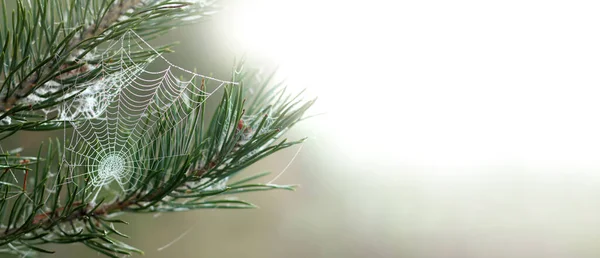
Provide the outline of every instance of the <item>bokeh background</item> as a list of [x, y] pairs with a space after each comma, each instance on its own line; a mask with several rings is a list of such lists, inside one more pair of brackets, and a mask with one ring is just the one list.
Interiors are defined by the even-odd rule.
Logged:
[[[129, 243], [146, 251], [145, 257], [288, 257], [462, 257], [600, 257], [600, 244], [600, 100], [600, 27], [599, 4], [593, 1], [383, 1], [328, 1], [224, 0], [224, 9], [207, 22], [174, 31], [154, 43], [181, 42], [167, 58], [180, 65], [227, 79], [235, 58], [247, 54], [248, 65], [269, 72], [278, 67], [278, 77], [295, 90], [307, 88], [307, 96], [320, 98], [310, 114], [321, 114], [303, 122], [288, 134], [290, 138], [310, 137], [300, 150], [291, 148], [251, 167], [245, 174], [268, 171], [278, 174], [288, 167], [275, 183], [301, 185], [297, 192], [271, 192], [243, 195], [262, 208], [254, 210], [205, 210], [174, 214], [124, 216], [131, 224], [120, 229], [132, 237]], [[44, 257], [96, 257], [85, 246], [56, 246], [57, 255]], [[48, 135], [20, 135], [20, 145], [36, 151], [38, 141]]]

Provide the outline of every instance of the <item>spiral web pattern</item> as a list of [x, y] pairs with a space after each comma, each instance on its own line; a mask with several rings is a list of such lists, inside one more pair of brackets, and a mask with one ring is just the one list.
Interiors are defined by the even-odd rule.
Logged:
[[[95, 201], [101, 188], [112, 189], [111, 184], [118, 184], [120, 190], [125, 192], [133, 188], [138, 184], [143, 172], [151, 168], [145, 167], [149, 160], [160, 160], [170, 157], [187, 155], [190, 150], [189, 140], [192, 135], [182, 136], [181, 142], [162, 155], [155, 154], [151, 157], [143, 153], [148, 145], [160, 143], [163, 139], [155, 133], [166, 131], [185, 121], [193, 110], [199, 108], [203, 101], [197, 101], [201, 95], [205, 100], [224, 85], [233, 83], [194, 73], [173, 64], [160, 55], [153, 62], [161, 61], [166, 68], [158, 71], [148, 71], [144, 65], [138, 65], [133, 62], [132, 53], [153, 48], [131, 30], [105, 50], [104, 55], [110, 55], [108, 63], [99, 65], [112, 75], [102, 77], [79, 95], [75, 100], [64, 105], [59, 112], [61, 118], [70, 122], [73, 129], [71, 135], [65, 134], [65, 145], [66, 155], [63, 160], [70, 172], [68, 181], [75, 182], [87, 181], [88, 188], [94, 188], [88, 193]], [[195, 81], [216, 86], [211, 92], [205, 91], [203, 85], [196, 85]], [[158, 122], [166, 117], [169, 119], [168, 128]], [[178, 78], [189, 78], [184, 80]]]

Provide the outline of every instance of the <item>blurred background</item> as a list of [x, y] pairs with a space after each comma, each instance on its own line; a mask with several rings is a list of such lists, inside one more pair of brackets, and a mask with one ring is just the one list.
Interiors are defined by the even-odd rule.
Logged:
[[[167, 58], [181, 66], [228, 79], [234, 59], [246, 54], [249, 66], [262, 69], [266, 73], [278, 67], [278, 79], [285, 79], [293, 90], [307, 89], [307, 97], [319, 97], [310, 114], [322, 114], [304, 121], [288, 134], [290, 138], [310, 137], [304, 145], [281, 152], [248, 169], [247, 174], [266, 171], [285, 172], [274, 183], [301, 185], [297, 192], [267, 192], [242, 196], [262, 207], [255, 210], [205, 210], [183, 213], [124, 216], [132, 224], [120, 228], [132, 237], [129, 243], [146, 251], [145, 257], [288, 257], [489, 257], [600, 257], [600, 225], [600, 105], [600, 43], [598, 5], [595, 1], [335, 1], [224, 0], [224, 9], [208, 21], [195, 26], [179, 28], [154, 43], [181, 42]], [[56, 257], [88, 257], [95, 253], [82, 246], [56, 246]], [[37, 150], [36, 142], [48, 135], [20, 136], [25, 150]]]

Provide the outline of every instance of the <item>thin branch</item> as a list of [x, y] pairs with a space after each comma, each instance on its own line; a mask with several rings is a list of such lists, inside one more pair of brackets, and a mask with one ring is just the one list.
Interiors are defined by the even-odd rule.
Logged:
[[[123, 0], [116, 4], [112, 5], [100, 22], [98, 26], [96, 24], [92, 24], [87, 27], [85, 27], [79, 37], [74, 38], [69, 44], [69, 55], [77, 50], [77, 46], [82, 42], [97, 36], [101, 34], [108, 29], [110, 25], [118, 21], [119, 17], [125, 14], [128, 10], [141, 3], [141, 0]], [[0, 106], [0, 110], [8, 111], [15, 105], [17, 101], [26, 96], [36, 85], [40, 77], [39, 73], [35, 73], [24, 82], [19, 84], [20, 88], [17, 92], [12, 95], [7, 97]], [[70, 76], [75, 76], [82, 71], [78, 70], [74, 74], [70, 74], [74, 71], [68, 71]], [[45, 66], [49, 67], [53, 65], [52, 62]], [[49, 71], [43, 70], [42, 73], [43, 74]], [[63, 74], [58, 75], [62, 76]]]
[[[95, 207], [89, 204], [84, 207], [77, 212], [73, 212], [69, 216], [56, 218], [54, 218], [68, 207], [59, 207], [54, 210], [35, 215], [31, 224], [29, 224], [29, 228], [37, 228], [38, 226], [45, 227], [55, 224], [59, 224], [66, 223], [82, 219], [85, 217], [93, 217], [95, 218], [118, 212], [125, 211], [130, 207], [139, 203], [152, 201], [156, 199], [161, 191], [160, 187], [154, 190], [152, 194], [146, 194], [140, 198], [141, 194], [142, 193], [131, 196], [128, 200], [118, 201], [108, 204], [104, 204], [99, 207]], [[22, 231], [26, 231], [28, 228], [14, 228], [0, 233], [0, 240], [8, 236], [13, 235]], [[195, 176], [201, 176], [209, 170], [203, 169], [194, 172]], [[82, 204], [80, 201], [74, 201], [69, 207], [72, 207], [78, 206]]]
[[70, 43], [70, 47], [73, 48], [83, 41], [99, 35], [103, 33], [107, 29], [130, 9], [139, 4], [142, 0], [124, 0], [110, 7], [106, 14], [102, 19], [98, 25], [93, 24], [83, 29], [83, 33], [78, 37], [73, 39]]
[[[30, 224], [25, 228], [14, 228], [0, 233], [0, 240], [8, 236], [13, 235], [22, 231], [28, 231], [28, 228], [47, 227], [54, 224], [59, 224], [66, 223], [82, 219], [85, 217], [94, 217], [94, 218], [125, 210], [129, 207], [138, 203], [152, 200], [158, 194], [153, 194], [151, 195], [147, 195], [139, 199], [133, 198], [138, 196], [133, 196], [127, 200], [113, 202], [115, 203], [101, 205], [100, 207], [96, 208], [88, 204], [77, 212], [73, 212], [69, 216], [54, 218], [59, 214], [69, 207], [59, 207], [52, 211], [42, 213], [35, 216], [31, 224]], [[75, 201], [70, 207], [81, 205], [81, 202]]]

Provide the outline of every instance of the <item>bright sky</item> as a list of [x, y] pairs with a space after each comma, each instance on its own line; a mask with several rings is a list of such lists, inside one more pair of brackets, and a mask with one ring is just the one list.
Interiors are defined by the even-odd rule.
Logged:
[[312, 95], [319, 96], [319, 111], [328, 112], [323, 120], [323, 138], [333, 139], [335, 147], [351, 156], [415, 164], [453, 165], [520, 164], [535, 166], [565, 165], [570, 166], [600, 167], [600, 37], [598, 31], [600, 2], [590, 1], [293, 1], [259, 0], [255, 1], [239, 1], [230, 28], [234, 39], [251, 55], [259, 55], [281, 64], [281, 77], [287, 77], [291, 86], [309, 89]]

